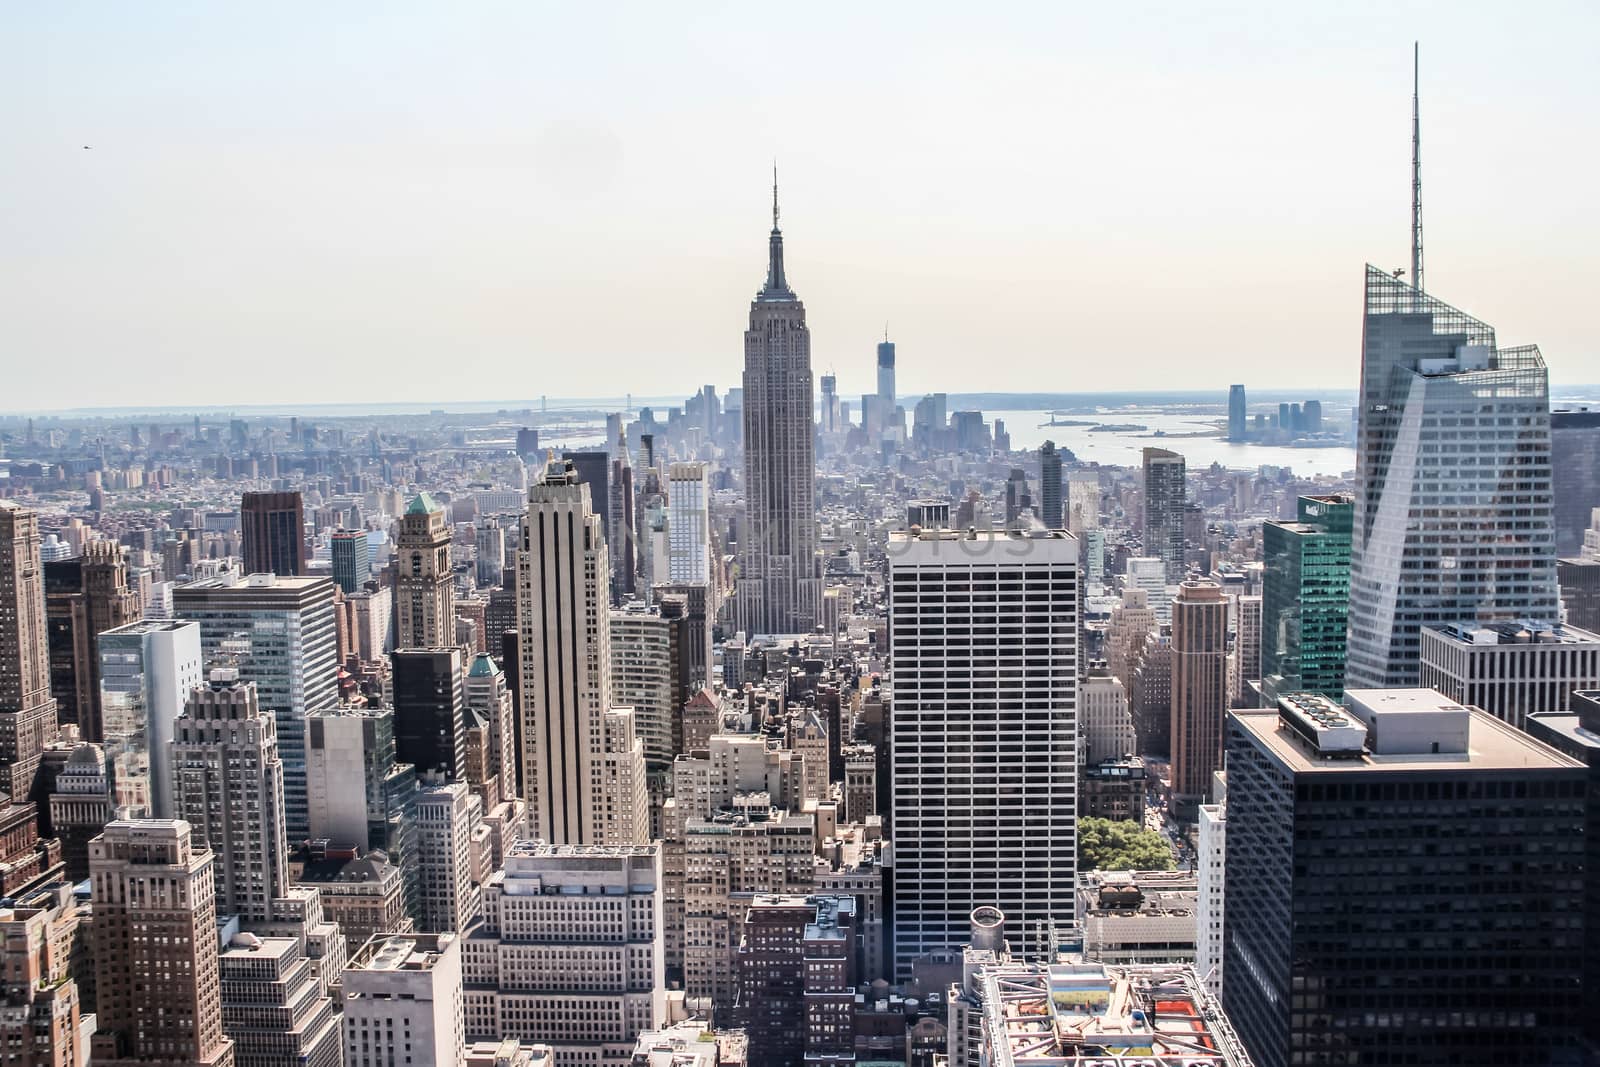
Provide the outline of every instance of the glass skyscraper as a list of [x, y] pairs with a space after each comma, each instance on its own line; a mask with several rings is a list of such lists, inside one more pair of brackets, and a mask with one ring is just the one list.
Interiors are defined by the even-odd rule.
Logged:
[[1163, 562], [1167, 584], [1182, 582], [1185, 572], [1185, 549], [1184, 518], [1186, 503], [1186, 464], [1183, 455], [1165, 449], [1148, 447], [1143, 449], [1144, 528], [1144, 555], [1160, 558]]
[[279, 753], [284, 767], [286, 823], [290, 841], [309, 837], [306, 785], [306, 714], [337, 705], [337, 644], [334, 616], [334, 582], [329, 578], [291, 577], [256, 574], [242, 580], [226, 577], [205, 579], [176, 589], [173, 608], [179, 617], [199, 623], [202, 652], [207, 665], [224, 664], [238, 668], [240, 681], [256, 683], [261, 709], [270, 709], [277, 719]]
[[1343, 696], [1350, 586], [1350, 566], [1353, 502], [1348, 496], [1299, 497], [1296, 521], [1270, 521], [1263, 524], [1263, 583], [1261, 672], [1264, 696], [1270, 703], [1289, 691], [1315, 691], [1336, 700]]
[[1357, 404], [1359, 490], [1353, 520], [1347, 688], [1415, 686], [1421, 626], [1517, 619], [1554, 620], [1559, 612], [1554, 546], [1550, 428], [1547, 371], [1537, 347], [1497, 349], [1493, 329], [1371, 265], [1367, 266], [1361, 393]]

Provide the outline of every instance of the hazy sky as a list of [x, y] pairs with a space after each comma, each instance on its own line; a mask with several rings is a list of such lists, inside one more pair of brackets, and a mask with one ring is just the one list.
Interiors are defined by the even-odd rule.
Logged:
[[95, 405], [675, 394], [738, 383], [748, 302], [764, 276], [772, 157], [779, 160], [790, 281], [807, 305], [816, 371], [836, 370], [846, 395], [867, 389], [885, 320], [899, 345], [900, 391], [1356, 385], [1363, 262], [1399, 267], [1408, 260], [1411, 40], [1422, 39], [1424, 178], [1429, 290], [1497, 326], [1501, 343], [1540, 343], [1556, 383], [1600, 382], [1600, 348], [1591, 324], [1600, 233], [1595, 207], [1598, 4], [1277, 3], [1250, 4], [224, 4], [8, 4], [0, 22], [0, 410]]

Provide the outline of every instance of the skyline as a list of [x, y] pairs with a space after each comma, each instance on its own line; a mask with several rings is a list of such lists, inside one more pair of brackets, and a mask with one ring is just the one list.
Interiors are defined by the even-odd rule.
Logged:
[[[19, 15], [13, 99], [32, 99], [5, 154], [0, 228], [14, 236], [0, 270], [10, 363], [76, 367], [71, 404], [40, 374], [7, 389], [7, 411], [215, 404], [216, 385], [240, 380], [251, 405], [354, 394], [376, 402], [451, 403], [489, 394], [538, 396], [559, 367], [574, 393], [611, 379], [653, 396], [737, 381], [739, 309], [760, 284], [771, 156], [778, 156], [791, 280], [808, 294], [816, 373], [836, 372], [846, 398], [872, 391], [873, 351], [886, 319], [899, 348], [901, 395], [962, 391], [983, 359], [988, 390], [1083, 391], [1085, 370], [1127, 361], [1140, 369], [1105, 385], [1225, 389], [1231, 381], [1272, 381], [1278, 389], [1353, 388], [1359, 372], [1358, 266], [1405, 264], [1409, 219], [1411, 41], [1419, 39], [1430, 292], [1500, 326], [1504, 342], [1541, 344], [1558, 387], [1600, 380], [1600, 353], [1585, 341], [1580, 280], [1600, 223], [1577, 217], [1587, 148], [1574, 137], [1600, 79], [1581, 59], [1579, 32], [1554, 40], [1491, 9], [1463, 9], [1444, 22], [1418, 9], [1307, 13], [1282, 26], [1264, 5], [1216, 15], [1014, 12], [978, 27], [877, 11], [837, 26], [781, 26], [793, 51], [825, 62], [774, 61], [760, 46], [775, 14], [737, 8], [670, 23], [646, 8], [607, 16], [497, 8], [458, 15], [405, 7], [380, 20], [318, 10], [314, 28], [239, 12], [106, 12], [70, 6]], [[608, 52], [554, 46], [605, 36]], [[1574, 6], [1571, 25], [1594, 24], [1594, 12]]]

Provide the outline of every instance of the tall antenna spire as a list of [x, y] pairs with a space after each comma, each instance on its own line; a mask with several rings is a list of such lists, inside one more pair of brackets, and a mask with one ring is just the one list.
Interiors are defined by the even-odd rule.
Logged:
[[1413, 144], [1412, 187], [1411, 280], [1416, 292], [1424, 292], [1423, 231], [1421, 196], [1420, 155], [1419, 57], [1419, 45], [1414, 41]]
[[776, 162], [774, 160], [773, 175], [773, 226], [769, 239], [769, 270], [765, 287], [762, 291], [762, 296], [769, 296], [774, 299], [794, 299], [793, 294], [789, 291], [784, 274], [782, 237], [779, 227], [779, 216], [777, 174]]

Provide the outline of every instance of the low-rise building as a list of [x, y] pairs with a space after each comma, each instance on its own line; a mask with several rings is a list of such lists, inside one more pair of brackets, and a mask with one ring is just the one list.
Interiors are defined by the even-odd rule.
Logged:
[[343, 932], [347, 954], [352, 955], [374, 935], [382, 933], [407, 934], [413, 929], [413, 920], [406, 908], [404, 881], [400, 870], [382, 850], [359, 854], [354, 849], [337, 849], [315, 845], [290, 857], [291, 882], [319, 889], [324, 913]]
[[1102, 963], [1140, 964], [1161, 963], [1194, 963], [1196, 948], [1197, 879], [1193, 873], [1174, 871], [1090, 871], [1080, 874], [1077, 895], [1077, 921], [1083, 936], [1083, 956]]
[[1101, 818], [1116, 821], [1143, 821], [1149, 784], [1144, 760], [1138, 756], [1126, 756], [1082, 767], [1079, 795], [1079, 817]]

